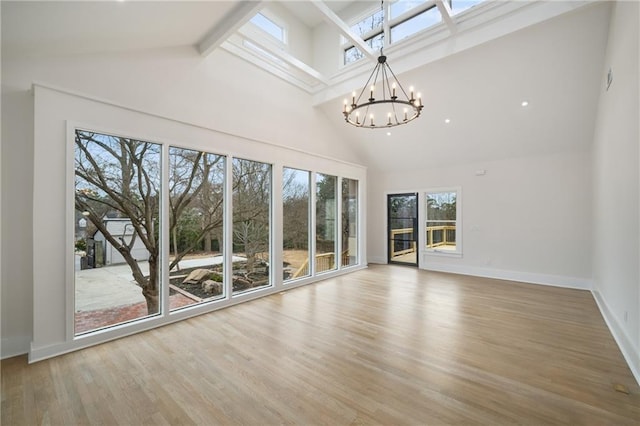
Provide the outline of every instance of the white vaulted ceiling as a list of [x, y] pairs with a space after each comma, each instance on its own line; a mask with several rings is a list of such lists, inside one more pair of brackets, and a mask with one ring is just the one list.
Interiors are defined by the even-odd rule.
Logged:
[[[450, 24], [442, 23], [419, 36], [385, 50], [390, 64], [403, 83], [421, 89], [424, 99], [423, 117], [408, 125], [390, 129], [357, 129], [345, 124], [341, 113], [343, 97], [363, 84], [375, 62], [369, 58], [345, 68], [338, 67], [339, 47], [335, 51], [316, 41], [331, 30], [338, 35], [340, 26], [349, 27], [347, 16], [355, 10], [380, 2], [344, 1], [267, 1], [261, 2], [207, 1], [10, 2], [2, 1], [2, 61], [15, 57], [68, 55], [191, 46], [204, 57], [219, 49], [224, 49], [256, 64], [255, 72], [272, 72], [308, 93], [309, 106], [321, 110], [352, 145], [363, 163], [376, 170], [410, 169], [456, 163], [489, 161], [494, 159], [544, 154], [561, 151], [587, 149], [591, 142], [598, 95], [600, 91], [610, 6], [607, 2], [552, 1], [548, 2], [488, 2], [480, 8]], [[247, 32], [242, 26], [260, 9], [283, 17], [294, 30], [310, 39], [291, 50], [280, 50], [259, 38], [254, 41], [286, 66], [282, 69], [247, 51], [242, 44]], [[529, 107], [521, 107], [522, 100], [529, 100]]]

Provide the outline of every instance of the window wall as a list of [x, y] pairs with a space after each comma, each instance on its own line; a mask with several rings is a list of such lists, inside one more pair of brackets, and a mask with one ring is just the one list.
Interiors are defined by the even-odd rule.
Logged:
[[[249, 292], [273, 287], [275, 283], [289, 282], [359, 264], [359, 180], [286, 167], [278, 177], [282, 184], [282, 265], [272, 265], [273, 219], [273, 166], [267, 163], [239, 158], [233, 158], [209, 152], [77, 129], [74, 134], [74, 253], [74, 334], [78, 336], [150, 317], [174, 313], [199, 305], [218, 303]], [[224, 244], [227, 236], [231, 236], [230, 244]], [[225, 246], [232, 249], [229, 256], [225, 251]]]

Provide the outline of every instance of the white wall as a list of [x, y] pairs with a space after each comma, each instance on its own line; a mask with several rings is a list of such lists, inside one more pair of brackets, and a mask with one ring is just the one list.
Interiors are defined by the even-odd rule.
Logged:
[[[421, 253], [420, 268], [580, 288], [591, 288], [590, 246], [592, 242], [591, 213], [590, 153], [586, 150], [540, 157], [529, 157], [396, 173], [383, 173], [369, 172], [368, 237], [368, 251], [371, 261], [386, 263], [386, 193], [417, 191], [422, 192], [428, 188], [448, 187], [461, 187], [462, 219], [462, 257], [450, 257]], [[476, 176], [477, 170], [486, 170], [485, 176]]]
[[[34, 270], [44, 273], [37, 280], [47, 280], [46, 273], [55, 263], [40, 247], [50, 244], [39, 232], [34, 234], [33, 227], [40, 229], [51, 205], [44, 206], [39, 197], [50, 193], [46, 190], [34, 191], [34, 185], [41, 186], [44, 182], [61, 192], [60, 170], [48, 177], [43, 171], [49, 167], [49, 157], [42, 157], [42, 163], [34, 167], [34, 101], [31, 88], [33, 82], [40, 82], [115, 103], [153, 116], [166, 117], [178, 123], [214, 130], [206, 147], [215, 151], [219, 140], [235, 140], [238, 148], [235, 153], [246, 151], [248, 147], [273, 145], [292, 147], [277, 158], [295, 167], [298, 150], [354, 162], [359, 162], [343, 138], [334, 132], [323, 114], [312, 108], [309, 95], [269, 74], [256, 72], [253, 66], [220, 49], [207, 58], [201, 58], [191, 46], [120, 53], [111, 53], [57, 57], [2, 57], [2, 221], [2, 264], [11, 266], [2, 268], [2, 358], [26, 352], [33, 335], [33, 304]], [[61, 167], [59, 150], [62, 134], [56, 133], [49, 142], [57, 144], [50, 157], [57, 158], [55, 165]], [[176, 135], [173, 142], [189, 147], [190, 142], [186, 133], [181, 136]], [[91, 124], [105, 125], [100, 115], [83, 118]], [[248, 150], [246, 156], [260, 157], [260, 149]], [[136, 125], [126, 121], [113, 128]], [[47, 116], [47, 111], [39, 111], [40, 115]], [[62, 244], [59, 239], [54, 239], [55, 244]], [[34, 174], [42, 180], [34, 181]], [[49, 135], [40, 135], [46, 141]]]
[[[604, 316], [636, 377], [640, 383], [640, 270], [640, 213], [639, 154], [640, 133], [638, 128], [640, 115], [639, 100], [639, 6], [637, 2], [617, 2], [612, 13], [603, 77], [603, 87], [600, 97], [593, 152], [593, 204], [595, 229], [593, 251], [594, 293]], [[613, 73], [613, 81], [608, 91], [603, 88], [609, 68]]]

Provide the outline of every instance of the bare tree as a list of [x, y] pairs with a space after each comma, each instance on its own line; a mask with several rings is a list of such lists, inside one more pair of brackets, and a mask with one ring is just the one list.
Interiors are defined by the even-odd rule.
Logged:
[[[159, 230], [160, 168], [161, 148], [159, 144], [120, 137], [99, 134], [77, 129], [75, 137], [75, 206], [122, 256], [131, 269], [134, 280], [141, 288], [150, 314], [159, 312], [159, 253], [160, 243]], [[171, 156], [173, 160], [170, 169], [170, 208], [169, 231], [173, 232], [182, 213], [193, 206], [202, 190], [210, 189], [210, 174], [224, 158], [215, 155], [186, 150], [176, 150]], [[211, 221], [206, 221], [190, 245], [175, 253], [170, 268], [175, 266], [205, 234], [222, 225], [222, 213], [216, 214], [223, 204], [221, 195], [218, 201], [211, 205]], [[127, 241], [111, 233], [104, 221], [107, 214], [129, 219], [135, 232], [133, 238]], [[137, 239], [143, 243], [149, 254], [148, 262], [149, 274], [145, 275], [131, 252]]]

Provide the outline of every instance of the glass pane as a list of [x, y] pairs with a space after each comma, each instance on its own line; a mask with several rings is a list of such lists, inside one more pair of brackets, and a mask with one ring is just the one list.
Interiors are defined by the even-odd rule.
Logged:
[[380, 34], [366, 40], [367, 44], [375, 51], [379, 51], [383, 47], [384, 39], [384, 33], [380, 33]]
[[379, 10], [366, 18], [360, 21], [351, 27], [351, 30], [362, 37], [364, 37], [368, 33], [376, 29], [381, 28], [383, 23], [384, 17], [382, 10]]
[[169, 152], [170, 258], [170, 305], [172, 310], [182, 307], [224, 297], [223, 270], [223, 222], [225, 159], [223, 156], [180, 148], [170, 147]]
[[457, 195], [454, 190], [453, 192], [438, 192], [426, 194], [427, 201], [426, 212], [426, 236], [425, 243], [427, 248], [435, 248], [456, 251], [456, 221]]
[[261, 29], [269, 34], [278, 40], [284, 43], [284, 29], [262, 14], [258, 13], [250, 21]]
[[354, 62], [364, 57], [364, 55], [360, 50], [355, 47], [350, 47], [350, 48], [344, 50], [344, 64], [346, 65], [350, 63]]
[[81, 130], [75, 130], [75, 305], [74, 326], [76, 335], [160, 313], [161, 299], [159, 265], [160, 242], [159, 221], [161, 145], [153, 143]]
[[284, 168], [283, 173], [283, 247], [284, 281], [305, 277], [310, 275], [309, 261], [310, 257], [309, 243], [310, 211], [310, 172], [288, 168]]
[[389, 234], [388, 249], [388, 261], [416, 265], [418, 260], [417, 255], [418, 216], [417, 201], [417, 194], [414, 193], [410, 194], [398, 194], [388, 195], [388, 230]]
[[477, 5], [478, 4], [483, 2], [485, 0], [452, 0], [451, 8], [452, 10], [452, 14], [455, 15], [472, 7]]
[[426, 11], [391, 28], [391, 43], [397, 42], [422, 30], [430, 27], [440, 22], [441, 22], [441, 15], [437, 7], [432, 7]]
[[233, 295], [270, 285], [269, 269], [271, 186], [271, 165], [253, 161], [235, 158], [233, 164]]
[[342, 266], [356, 265], [358, 262], [357, 253], [358, 255], [358, 225], [357, 221], [358, 215], [358, 180], [346, 179], [342, 180], [342, 262]]
[[321, 174], [316, 174], [316, 257], [315, 270], [317, 273], [337, 269], [335, 256], [336, 248], [336, 190], [337, 178], [333, 176]]
[[390, 18], [393, 19], [421, 5], [425, 4], [428, 0], [399, 0], [391, 4], [390, 9]]

